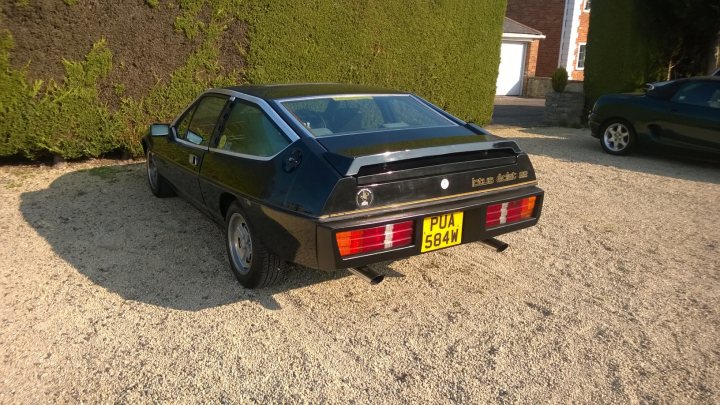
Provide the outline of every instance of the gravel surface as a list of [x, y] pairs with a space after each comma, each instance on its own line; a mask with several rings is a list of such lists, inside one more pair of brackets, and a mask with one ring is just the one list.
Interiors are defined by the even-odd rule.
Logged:
[[373, 267], [387, 275], [386, 282], [373, 287], [344, 271], [325, 273], [288, 265], [289, 279], [270, 290], [246, 291], [239, 287], [228, 268], [220, 228], [181, 199], [155, 199], [147, 189], [143, 163], [99, 161], [54, 168], [24, 166], [0, 167], [0, 403], [87, 402], [334, 402], [440, 403], [515, 402], [635, 402], [716, 403], [720, 401], [720, 167], [717, 163], [680, 160], [647, 153], [626, 157], [607, 156], [585, 130], [551, 128], [525, 129], [495, 127], [495, 133], [517, 139], [531, 155], [547, 197], [539, 226], [502, 237], [511, 247], [500, 255], [479, 244], [469, 244]]

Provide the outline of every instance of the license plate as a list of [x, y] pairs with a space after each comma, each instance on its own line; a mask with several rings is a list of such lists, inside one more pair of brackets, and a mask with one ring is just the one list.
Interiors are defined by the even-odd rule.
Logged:
[[463, 212], [455, 212], [435, 216], [425, 217], [423, 221], [423, 228], [421, 252], [426, 252], [460, 244], [462, 239]]

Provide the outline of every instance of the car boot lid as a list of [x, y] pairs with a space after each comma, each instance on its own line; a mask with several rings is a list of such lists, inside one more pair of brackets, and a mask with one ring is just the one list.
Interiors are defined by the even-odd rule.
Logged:
[[362, 167], [391, 162], [434, 156], [450, 155], [468, 152], [491, 151], [507, 151], [513, 154], [522, 153], [518, 146], [515, 142], [497, 137], [485, 131], [472, 131], [465, 127], [458, 126], [449, 128], [432, 128], [409, 130], [383, 131], [317, 138], [318, 142], [328, 151], [325, 156], [328, 162], [340, 173], [345, 176], [356, 176]]

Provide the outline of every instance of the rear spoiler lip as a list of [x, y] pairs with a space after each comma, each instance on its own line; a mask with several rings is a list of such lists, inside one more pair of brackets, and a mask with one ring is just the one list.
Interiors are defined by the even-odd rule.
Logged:
[[[516, 142], [508, 140], [501, 140], [499, 141], [487, 141], [450, 145], [422, 148], [354, 157], [349, 157], [344, 155], [328, 152], [325, 155], [326, 159], [345, 176], [352, 176], [357, 175], [361, 167], [366, 166], [410, 159], [432, 156], [439, 156], [458, 153], [503, 149], [512, 149], [515, 154], [523, 153]], [[346, 165], [347, 169], [343, 170]]]

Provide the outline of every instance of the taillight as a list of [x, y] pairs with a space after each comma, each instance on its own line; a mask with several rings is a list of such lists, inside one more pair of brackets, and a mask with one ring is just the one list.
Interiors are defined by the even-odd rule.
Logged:
[[402, 222], [373, 227], [340, 232], [336, 233], [336, 239], [341, 256], [346, 256], [392, 248], [407, 246], [412, 243], [413, 235], [413, 221]]
[[521, 199], [488, 206], [486, 218], [486, 228], [517, 222], [526, 219], [531, 218], [533, 214], [536, 200], [535, 196], [525, 198]]

